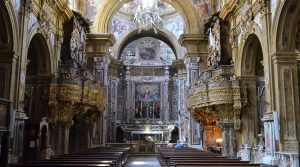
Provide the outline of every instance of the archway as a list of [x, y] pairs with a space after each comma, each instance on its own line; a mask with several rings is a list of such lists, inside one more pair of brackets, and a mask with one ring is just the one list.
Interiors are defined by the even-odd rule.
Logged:
[[118, 57], [119, 58], [122, 52], [127, 45], [128, 44], [131, 42], [144, 37], [152, 37], [160, 40], [168, 44], [174, 53], [177, 59], [179, 59], [183, 57], [182, 52], [182, 50], [179, 45], [175, 36], [171, 33], [167, 32], [167, 30], [158, 29], [158, 33], [156, 35], [153, 30], [144, 31], [140, 33], [139, 34], [138, 29], [132, 31], [127, 33], [123, 36], [126, 36], [120, 40], [116, 43], [115, 47], [118, 48], [114, 50], [116, 50], [116, 54]]
[[242, 65], [241, 63], [242, 71], [242, 76], [241, 74], [242, 81], [246, 84], [249, 91], [249, 95], [248, 100], [250, 105], [243, 108], [242, 113], [242, 120], [243, 124], [242, 126], [243, 144], [247, 144], [251, 146], [258, 144], [257, 134], [263, 134], [263, 125], [260, 120], [264, 115], [266, 111], [265, 106], [265, 100], [264, 91], [265, 87], [264, 74], [263, 57], [263, 53], [260, 40], [258, 38], [255, 34], [250, 34], [246, 40], [243, 48], [242, 57]]
[[118, 126], [116, 129], [116, 142], [119, 143], [125, 142], [127, 141], [123, 139], [125, 139], [124, 136], [124, 131], [121, 126]]
[[15, 40], [14, 39], [14, 35], [13, 24], [9, 13], [9, 9], [5, 6], [7, 6], [4, 1], [0, 1], [0, 23], [1, 27], [0, 32], [0, 98], [8, 99], [12, 98], [10, 96], [11, 88], [13, 84], [11, 81], [12, 81], [12, 75], [11, 73], [14, 66], [12, 59], [13, 59], [14, 44]]
[[175, 126], [171, 133], [171, 138], [170, 143], [176, 143], [179, 139], [179, 129], [176, 125], [176, 128]]
[[282, 3], [277, 11], [278, 11], [275, 16], [277, 17], [274, 22], [274, 26], [273, 33], [276, 41], [275, 42], [275, 48], [273, 48], [277, 51], [294, 51], [295, 48], [297, 48], [295, 40], [296, 41], [298, 41], [299, 36], [295, 35], [299, 32], [299, 24], [300, 6], [299, 2], [296, 0], [287, 0], [283, 3]]
[[25, 124], [24, 137], [24, 161], [35, 160], [42, 156], [38, 154], [44, 151], [38, 150], [39, 145], [37, 144], [40, 142], [46, 142], [44, 141], [38, 141], [43, 138], [39, 138], [40, 129], [40, 123], [43, 117], [47, 117], [49, 113], [49, 86], [51, 81], [50, 78], [50, 55], [48, 47], [45, 38], [40, 34], [36, 34], [32, 39], [29, 45], [27, 56], [28, 64], [27, 63], [25, 86], [25, 95], [24, 104], [25, 102], [24, 110], [29, 118]]
[[[12, 93], [13, 89], [12, 89], [15, 85], [13, 77], [12, 71], [14, 71], [16, 67], [16, 61], [14, 61], [14, 51], [15, 47], [14, 42], [16, 42], [14, 37], [15, 33], [13, 25], [13, 19], [11, 14], [11, 10], [12, 10], [6, 1], [0, 1], [0, 26], [1, 24], [0, 33], [0, 98], [8, 100], [13, 100]], [[10, 143], [9, 145], [10, 136], [9, 131], [2, 131], [0, 134], [0, 166], [7, 166], [9, 158], [9, 153]]]

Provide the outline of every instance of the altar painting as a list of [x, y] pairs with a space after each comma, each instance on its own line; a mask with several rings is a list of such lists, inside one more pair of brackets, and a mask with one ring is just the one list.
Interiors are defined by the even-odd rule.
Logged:
[[160, 85], [158, 84], [137, 84], [135, 90], [135, 118], [146, 119], [146, 118], [159, 119], [160, 117]]

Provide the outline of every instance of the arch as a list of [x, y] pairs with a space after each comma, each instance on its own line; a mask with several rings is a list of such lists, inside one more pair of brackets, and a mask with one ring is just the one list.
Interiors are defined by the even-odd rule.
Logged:
[[[50, 86], [51, 80], [51, 62], [49, 45], [48, 45], [47, 40], [43, 35], [39, 33], [35, 33], [33, 36], [29, 35], [31, 41], [27, 43], [28, 45], [27, 50], [27, 54], [26, 54], [28, 62], [26, 70], [25, 89], [25, 105], [24, 110], [29, 118], [27, 122], [26, 120], [24, 131], [24, 144], [29, 145], [31, 141], [43, 140], [43, 146], [39, 149], [43, 149], [41, 150], [33, 149], [29, 147], [25, 147], [23, 156], [25, 161], [32, 160], [36, 160], [37, 157], [46, 157], [42, 154], [46, 153], [42, 150], [45, 150], [47, 146], [47, 133], [48, 129], [42, 129], [41, 123], [49, 114], [49, 98], [47, 95]], [[30, 131], [34, 128], [34, 132]], [[31, 154], [31, 156], [27, 155]]]
[[176, 125], [173, 130], [171, 132], [171, 138], [170, 143], [177, 143], [177, 142], [179, 139], [179, 129]]
[[[35, 34], [29, 38], [30, 40], [30, 42], [28, 44], [27, 55], [27, 59], [31, 60], [30, 59], [28, 56], [32, 55], [38, 57], [31, 57], [37, 60], [36, 64], [39, 69], [35, 72], [37, 72], [36, 75], [50, 76], [52, 72], [53, 68], [51, 59], [51, 51], [49, 43], [43, 35], [39, 33], [37, 33]], [[30, 67], [29, 64], [27, 67], [31, 68]], [[32, 51], [34, 53], [29, 53]]]
[[[14, 101], [16, 101], [13, 96], [13, 93], [15, 89], [15, 83], [17, 78], [14, 77], [12, 73], [17, 70], [17, 61], [16, 61], [18, 54], [18, 49], [17, 40], [17, 28], [18, 28], [13, 6], [11, 1], [0, 1], [0, 57], [0, 97]], [[13, 103], [13, 106], [15, 106], [15, 103]]]
[[[1, 24], [0, 34], [0, 49], [6, 49], [12, 51], [17, 51], [17, 23], [16, 18], [14, 12], [13, 6], [10, 1], [8, 2], [4, 1], [0, 1], [0, 26]], [[1, 43], [4, 42], [4, 45], [2, 46], [1, 47]], [[2, 35], [7, 35], [7, 37], [5, 37], [1, 36]], [[4, 48], [3, 46], [5, 45], [6, 47]]]
[[182, 57], [181, 48], [182, 47], [178, 44], [177, 39], [172, 33], [165, 29], [158, 29], [158, 31], [156, 35], [153, 30], [153, 28], [151, 31], [151, 29], [147, 31], [143, 31], [140, 33], [139, 34], [138, 29], [134, 29], [136, 30], [128, 31], [128, 32], [123, 34], [120, 39], [114, 46], [116, 49], [115, 55], [117, 55], [119, 59], [123, 50], [127, 45], [128, 44], [133, 41], [143, 37], [152, 37], [160, 40], [168, 44], [173, 51], [177, 59], [183, 58]]
[[33, 39], [38, 36], [38, 41], [39, 39], [41, 43], [40, 44], [45, 52], [48, 54], [44, 55], [45, 56], [48, 64], [49, 65], [49, 69], [48, 69], [50, 73], [51, 74], [55, 73], [57, 69], [57, 63], [54, 54], [53, 45], [51, 42], [50, 38], [45, 37], [43, 34], [38, 32], [38, 24], [31, 29], [31, 30], [29, 34], [26, 42], [27, 46], [27, 51], [24, 52], [27, 53], [28, 53], [30, 45]]
[[[186, 26], [185, 29], [185, 33], [188, 34], [203, 34], [203, 18], [200, 17], [197, 12], [193, 5], [191, 0], [179, 0], [181, 1], [174, 0], [170, 1], [166, 0], [162, 0], [171, 5], [176, 9], [183, 18]], [[124, 4], [133, 0], [122, 0], [124, 1], [116, 0], [104, 0], [104, 1], [95, 18], [95, 22], [93, 26], [94, 31], [98, 33], [109, 33], [109, 29], [111, 22], [111, 20], [114, 15], [119, 8]]]
[[238, 57], [235, 58], [235, 68], [236, 74], [237, 76], [241, 76], [246, 75], [243, 71], [245, 66], [244, 62], [243, 64], [246, 55], [243, 54], [245, 49], [246, 49], [245, 45], [249, 37], [250, 36], [254, 35], [258, 40], [261, 46], [263, 55], [264, 62], [267, 66], [268, 62], [268, 58], [269, 48], [267, 44], [268, 44], [268, 39], [266, 35], [264, 35], [268, 32], [263, 32], [261, 28], [255, 23], [254, 22], [251, 26], [251, 30], [246, 34], [242, 34], [241, 37], [242, 35], [240, 42], [241, 40], [238, 50]]
[[[246, 40], [243, 46], [243, 49], [241, 53], [242, 57], [241, 58], [241, 68], [242, 66], [241, 72], [242, 76], [253, 76], [257, 75], [256, 67], [257, 65], [258, 60], [256, 59], [261, 59], [260, 61], [264, 60], [263, 59], [263, 55], [262, 46], [260, 41], [257, 35], [253, 34], [250, 34]], [[261, 55], [261, 57], [258, 56]]]
[[296, 46], [295, 45], [296, 36], [298, 25], [299, 18], [300, 14], [300, 4], [298, 0], [287, 0], [285, 1], [280, 3], [277, 9], [276, 9], [273, 27], [272, 36], [275, 38], [271, 41], [274, 41], [272, 49], [276, 52], [281, 51], [294, 51]]
[[[247, 37], [243, 43], [240, 54], [241, 55], [240, 62], [240, 74], [242, 78], [242, 82], [247, 85], [247, 91], [249, 92], [248, 101], [251, 105], [243, 107], [242, 110], [241, 119], [243, 124], [241, 130], [242, 142], [244, 142], [239, 144], [254, 144], [257, 140], [257, 135], [260, 133], [262, 126], [261, 120], [263, 113], [260, 106], [266, 106], [262, 103], [258, 103], [258, 89], [261, 89], [265, 84], [264, 71], [264, 67], [261, 63], [263, 60], [265, 62], [270, 59], [264, 59], [262, 43], [257, 34], [251, 33]], [[255, 135], [250, 136], [246, 134], [252, 133]]]

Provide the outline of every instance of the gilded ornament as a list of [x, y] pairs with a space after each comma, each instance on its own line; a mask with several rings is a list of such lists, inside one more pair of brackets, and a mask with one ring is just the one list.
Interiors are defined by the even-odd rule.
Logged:
[[218, 118], [218, 121], [222, 123], [232, 123], [235, 129], [240, 129], [241, 125], [240, 116], [242, 107], [246, 104], [247, 100], [247, 91], [244, 85], [241, 87], [239, 81], [235, 76], [222, 76], [223, 72], [227, 74], [231, 74], [233, 73], [228, 73], [228, 69], [225, 70], [221, 68], [219, 72], [215, 72], [216, 74], [212, 74], [213, 77], [205, 80], [202, 79], [191, 87], [188, 93], [187, 103], [191, 113], [193, 116], [201, 120], [205, 120], [207, 122], [208, 118]]

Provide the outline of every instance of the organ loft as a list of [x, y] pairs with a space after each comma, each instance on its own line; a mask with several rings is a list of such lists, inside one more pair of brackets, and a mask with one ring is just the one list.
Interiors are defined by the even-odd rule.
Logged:
[[0, 167], [59, 166], [158, 166], [262, 166], [299, 167], [300, 115], [299, 93], [300, 89], [300, 0], [295, 0], [0, 0], [0, 151]]

